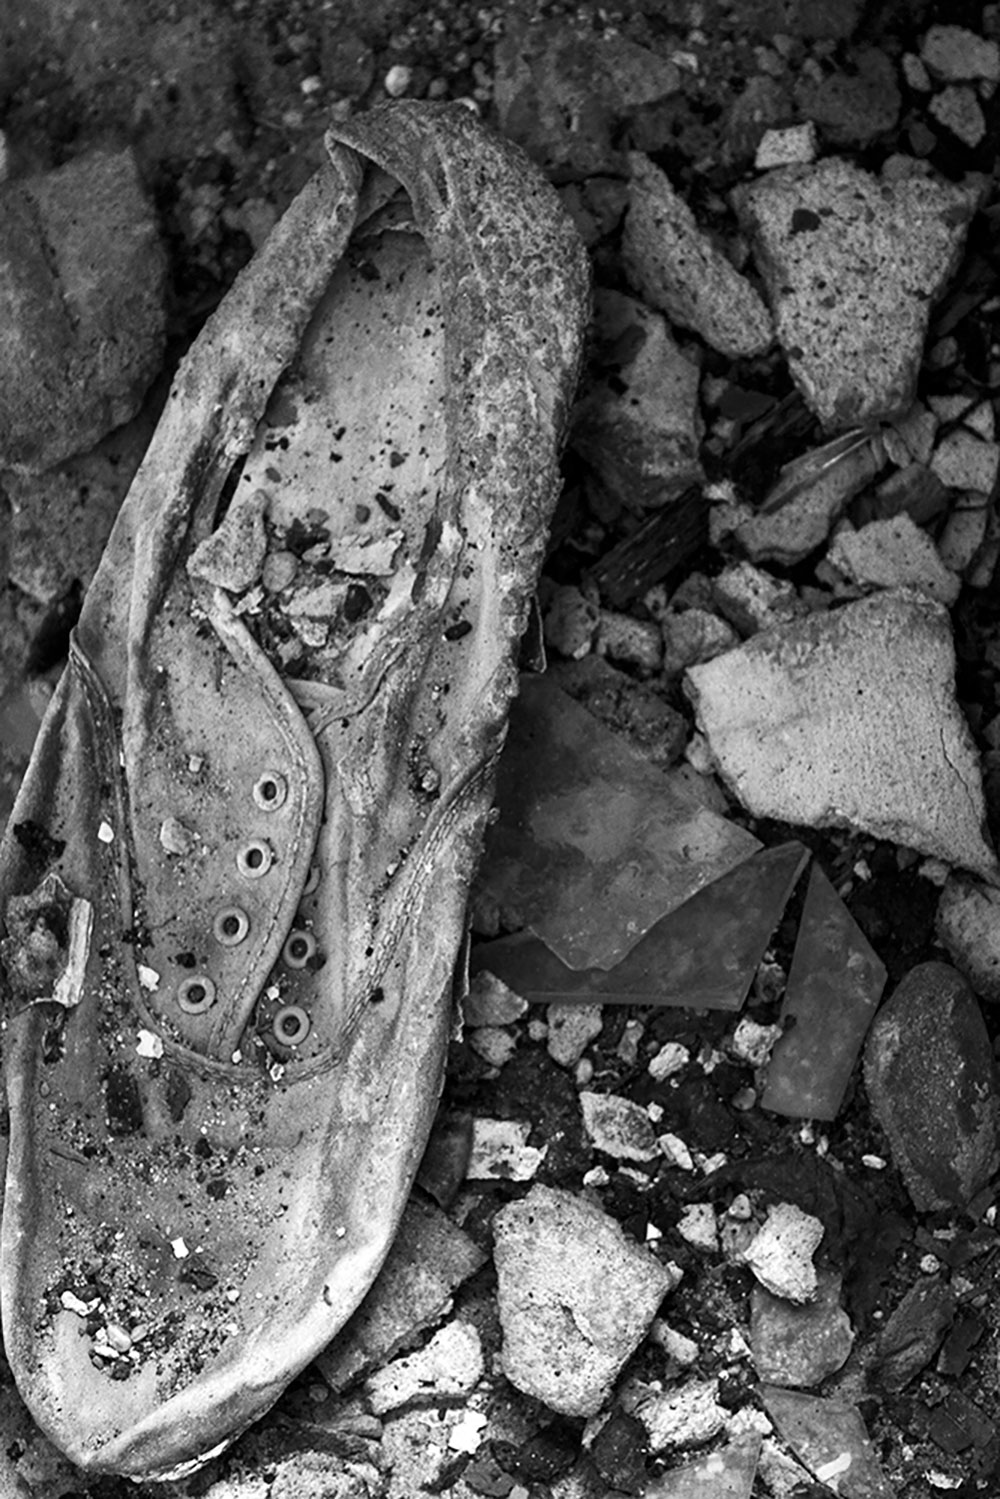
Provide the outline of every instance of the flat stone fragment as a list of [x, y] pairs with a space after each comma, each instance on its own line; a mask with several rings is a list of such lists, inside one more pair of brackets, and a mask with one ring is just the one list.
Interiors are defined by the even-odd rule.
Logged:
[[936, 914], [936, 935], [978, 996], [989, 1003], [1000, 1003], [1000, 890], [952, 874], [942, 890]]
[[952, 82], [981, 79], [994, 82], [1000, 81], [1000, 48], [995, 40], [983, 38], [961, 25], [937, 24], [928, 29], [921, 43], [921, 57], [928, 69], [939, 78]]
[[407, 1204], [398, 1233], [381, 1272], [359, 1309], [315, 1361], [323, 1377], [333, 1390], [343, 1389], [369, 1370], [388, 1360], [422, 1331], [447, 1314], [454, 1291], [485, 1262], [486, 1257], [470, 1237], [443, 1212], [414, 1195]]
[[595, 297], [594, 337], [597, 369], [576, 405], [571, 443], [598, 475], [608, 492], [626, 509], [639, 514], [663, 504], [703, 477], [698, 451], [703, 433], [698, 400], [700, 373], [697, 361], [678, 347], [664, 318], [633, 298], [612, 290], [598, 290]]
[[814, 1301], [806, 1305], [795, 1305], [775, 1296], [759, 1285], [754, 1288], [751, 1301], [750, 1345], [755, 1369], [760, 1379], [787, 1387], [812, 1387], [842, 1367], [850, 1354], [854, 1340], [850, 1321], [841, 1304], [842, 1277], [833, 1271], [821, 1270], [817, 1272], [817, 1295]]
[[832, 1120], [837, 1116], [856, 1061], [882, 995], [887, 971], [818, 864], [813, 865], [781, 1011], [783, 1033], [772, 1053], [761, 1104], [765, 1109], [796, 1118]]
[[816, 1397], [770, 1385], [763, 1387], [761, 1394], [768, 1414], [797, 1457], [819, 1482], [828, 1486], [841, 1499], [895, 1499], [895, 1489], [883, 1472], [860, 1415], [854, 1406], [842, 1400]]
[[674, 1278], [648, 1251], [627, 1239], [616, 1221], [595, 1205], [568, 1192], [535, 1185], [524, 1199], [506, 1205], [494, 1219], [498, 1306], [503, 1335], [502, 1362], [505, 1375], [517, 1388], [566, 1416], [594, 1415], [606, 1401], [618, 1372], [644, 1336]]
[[862, 588], [911, 588], [946, 606], [953, 605], [961, 590], [960, 578], [943, 563], [936, 547], [926, 531], [916, 525], [907, 513], [882, 520], [875, 520], [857, 530], [847, 522], [841, 525], [834, 537], [827, 554], [827, 561], [852, 583]]
[[909, 1287], [879, 1333], [872, 1365], [872, 1381], [882, 1390], [897, 1394], [933, 1360], [956, 1317], [958, 1302], [955, 1292], [936, 1275], [919, 1280]]
[[828, 158], [809, 166], [780, 168], [733, 192], [733, 202], [753, 242], [791, 374], [826, 429], [835, 431], [885, 419], [905, 410], [912, 400], [933, 300], [956, 264], [977, 199], [976, 190], [920, 176], [883, 181], [839, 158]]
[[[676, 911], [666, 916], [612, 969], [571, 969], [539, 939], [524, 931], [474, 947], [470, 966], [492, 972], [532, 1002], [561, 1001], [549, 1007], [549, 1052], [561, 1065], [574, 1065], [600, 1027], [600, 1003], [665, 1005], [736, 1011], [743, 1005], [762, 957], [809, 855], [802, 845], [793, 841], [760, 852], [700, 891]], [[568, 1026], [571, 1016], [597, 1013], [597, 1030], [587, 1031], [579, 1050], [567, 1048], [565, 1037], [556, 1038], [555, 1025]], [[587, 1029], [582, 1020], [573, 1029], [574, 1036]]]
[[865, 1083], [873, 1110], [890, 1142], [892, 1156], [919, 1211], [966, 1207], [1000, 1165], [997, 1083], [990, 1040], [977, 1002], [961, 975], [946, 963], [928, 962], [911, 969], [875, 1018], [866, 1046], [864, 1064]]
[[737, 1438], [723, 1447], [650, 1480], [643, 1491], [644, 1499], [751, 1499], [761, 1446], [761, 1438], [754, 1433]]
[[372, 1410], [377, 1416], [416, 1403], [435, 1404], [467, 1394], [473, 1390], [484, 1373], [483, 1353], [478, 1332], [469, 1322], [457, 1320], [444, 1325], [425, 1346], [409, 1356], [397, 1359], [370, 1376], [365, 1385], [365, 1393]]
[[756, 171], [769, 170], [779, 166], [813, 162], [817, 153], [817, 135], [814, 122], [809, 120], [799, 125], [777, 129], [766, 130], [757, 148], [754, 164]]
[[622, 240], [623, 265], [628, 283], [648, 305], [660, 309], [674, 324], [694, 330], [714, 349], [731, 357], [745, 357], [764, 352], [774, 339], [770, 316], [756, 290], [713, 245], [697, 224], [689, 207], [673, 188], [666, 175], [645, 154], [630, 152], [629, 207]]
[[165, 335], [165, 259], [154, 216], [141, 187], [133, 154], [128, 150], [94, 150], [53, 171], [0, 184], [0, 302], [5, 310], [0, 335], [0, 465], [40, 471], [86, 450], [135, 415], [160, 365]]
[[804, 826], [851, 826], [989, 877], [996, 871], [996, 856], [984, 838], [985, 810], [978, 759], [969, 730], [953, 698], [955, 660], [948, 614], [939, 604], [905, 591], [886, 591], [838, 610], [776, 628], [688, 672], [686, 681], [699, 724], [728, 787], [750, 813]]
[[930, 465], [931, 470], [947, 487], [977, 491], [984, 494], [992, 493], [1000, 468], [1000, 445], [992, 441], [984, 441], [972, 432], [959, 429], [946, 435], [935, 450]]
[[579, 1096], [586, 1133], [596, 1149], [619, 1160], [652, 1161], [660, 1154], [650, 1117], [639, 1104], [615, 1094], [602, 1094], [584, 1090]]
[[528, 927], [572, 968], [612, 967], [657, 920], [756, 850], [759, 842], [739, 826], [705, 809], [676, 772], [664, 772], [542, 676], [524, 676], [514, 705], [497, 784], [499, 819], [487, 832], [484, 858], [477, 879], [477, 893], [511, 916], [509, 928]]

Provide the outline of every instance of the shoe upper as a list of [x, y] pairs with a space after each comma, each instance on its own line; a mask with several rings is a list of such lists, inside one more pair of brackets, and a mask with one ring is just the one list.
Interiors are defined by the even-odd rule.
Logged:
[[[513, 661], [557, 489], [559, 445], [576, 377], [587, 307], [585, 255], [555, 196], [519, 153], [457, 107], [400, 103], [359, 118], [330, 135], [329, 157], [213, 316], [185, 360], [92, 586], [0, 854], [5, 1066], [10, 1132], [0, 1263], [0, 1296], [9, 1360], [35, 1418], [79, 1466], [146, 1477], [179, 1474], [236, 1436], [333, 1335], [365, 1294], [390, 1243], [437, 1105], [450, 1022], [452, 973], [515, 676]], [[238, 586], [224, 587], [206, 561], [226, 520], [227, 489], [337, 267], [401, 184], [441, 288], [443, 467], [434, 506], [402, 548], [381, 609], [346, 645], [334, 679], [308, 680], [277, 669], [244, 619]]]

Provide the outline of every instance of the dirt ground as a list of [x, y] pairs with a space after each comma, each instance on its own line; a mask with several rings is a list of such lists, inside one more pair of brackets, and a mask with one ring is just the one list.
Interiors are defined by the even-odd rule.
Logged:
[[[585, 77], [568, 105], [554, 73], [539, 72], [535, 113], [507, 108], [508, 126], [559, 187], [588, 244], [598, 288], [625, 291], [621, 231], [630, 150], [643, 152], [665, 171], [712, 241], [749, 265], [728, 194], [750, 179], [764, 130], [813, 120], [823, 153], [873, 172], [894, 155], [915, 156], [952, 184], [978, 173], [979, 212], [931, 315], [918, 392], [995, 406], [1000, 382], [995, 99], [983, 89], [983, 130], [956, 134], [933, 115], [913, 64], [935, 23], [966, 26], [979, 38], [1000, 38], [999, 8], [960, 0], [640, 0], [616, 6], [391, 0], [9, 0], [0, 21], [0, 125], [7, 182], [51, 172], [95, 149], [130, 148], [165, 251], [165, 349], [138, 415], [64, 464], [44, 503], [32, 502], [20, 477], [1, 479], [0, 819], [6, 820], [102, 544], [186, 347], [320, 160], [325, 125], [393, 95], [463, 101], [493, 125], [515, 85], [510, 36], [544, 22], [573, 39], [620, 35], [677, 72], [677, 87], [617, 107]], [[881, 1477], [851, 1483], [773, 1459], [744, 1489], [696, 1490], [764, 1499], [1000, 1493], [998, 1285], [1000, 1254], [989, 1182], [960, 1207], [916, 1209], [856, 1066], [836, 1117], [816, 1124], [755, 1106], [756, 1064], [733, 1050], [731, 1010], [607, 1002], [595, 1033], [568, 1062], [554, 1059], [541, 1003], [506, 1025], [510, 1046], [491, 1052], [473, 1028], [454, 1044], [442, 1112], [442, 1138], [478, 1119], [526, 1121], [529, 1146], [548, 1146], [535, 1181], [577, 1195], [587, 1191], [634, 1238], [686, 1272], [668, 1318], [699, 1350], [697, 1369], [727, 1413], [764, 1409], [753, 1361], [732, 1351], [731, 1329], [751, 1327], [753, 1286], [747, 1271], [677, 1233], [687, 1205], [756, 1193], [754, 1204], [791, 1199], [825, 1226], [823, 1264], [841, 1276], [856, 1343], [848, 1369], [809, 1388], [851, 1400], [863, 1419]], [[540, 599], [550, 665], [567, 672], [575, 655], [604, 655], [625, 678], [596, 709], [597, 689], [567, 689], [662, 767], [679, 764], [694, 725], [690, 694], [644, 651], [654, 619], [648, 590], [703, 589], [737, 553], [713, 535], [690, 492], [730, 481], [754, 504], [771, 491], [784, 464], [825, 441], [780, 352], [730, 356], [688, 330], [700, 364], [700, 408], [690, 451], [676, 459], [669, 503], [627, 505], [599, 476], [582, 440], [571, 444]], [[694, 1494], [667, 1479], [705, 1445], [703, 1437], [651, 1452], [625, 1392], [607, 1408], [620, 1436], [600, 1449], [586, 1423], [529, 1401], [490, 1446], [409, 1480], [397, 1450], [395, 1478], [356, 1390], [349, 1437], [321, 1372], [313, 1368], [234, 1451], [173, 1492], [224, 1499], [421, 1492], [569, 1499]], [[887, 995], [919, 963], [943, 957], [934, 922], [942, 887], [914, 852], [860, 830], [793, 825], [745, 810], [729, 794], [725, 814], [770, 849], [794, 836], [810, 851], [888, 972]], [[645, 1108], [664, 1102], [647, 1062], [672, 1041], [712, 1066], [691, 1069], [669, 1101], [667, 1124], [702, 1160], [721, 1159], [707, 1178], [635, 1164], [597, 1148], [581, 1122], [579, 1093], [592, 1087]], [[994, 562], [950, 604], [958, 663], [956, 697], [977, 744], [993, 841], [1000, 830], [1000, 741], [997, 697], [1000, 615]], [[105, 1498], [166, 1490], [74, 1475], [32, 1430], [7, 1382], [1, 1414], [14, 1495]], [[806, 895], [797, 885], [754, 978], [752, 1018], [763, 1027], [778, 1020]], [[637, 624], [639, 645], [575, 650], [552, 621], [558, 589]], [[527, 1182], [492, 1178], [439, 1195], [486, 1256], [497, 1210], [525, 1195]], [[488, 1260], [455, 1296], [492, 1355], [500, 1348], [495, 1269]], [[803, 597], [824, 584], [816, 551], [765, 568]], [[647, 1341], [628, 1367], [633, 1387], [662, 1378], [663, 1348]], [[473, 912], [479, 944], [509, 930], [483, 898]], [[879, 1333], [908, 1296], [912, 1322], [888, 1353]], [[938, 1337], [913, 1293], [934, 1282]], [[999, 1011], [982, 1005], [989, 1047], [996, 1043]], [[521, 1400], [494, 1371], [492, 1400]], [[920, 519], [940, 539], [946, 516], [941, 510]], [[592, 345], [590, 373], [615, 361]], [[912, 1350], [912, 1366], [899, 1375], [900, 1346]]]

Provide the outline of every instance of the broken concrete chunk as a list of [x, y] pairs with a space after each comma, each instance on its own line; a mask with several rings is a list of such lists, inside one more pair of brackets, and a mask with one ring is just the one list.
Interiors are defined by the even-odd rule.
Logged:
[[919, 1211], [966, 1207], [1000, 1165], [997, 1086], [990, 1040], [976, 1000], [962, 976], [947, 964], [928, 962], [911, 969], [876, 1017], [865, 1048], [864, 1079], [874, 1112], [890, 1142], [893, 1158]]
[[663, 1393], [653, 1393], [636, 1406], [635, 1414], [645, 1427], [651, 1453], [680, 1448], [702, 1446], [724, 1430], [728, 1419], [728, 1413], [718, 1400], [718, 1381], [714, 1380], [690, 1380]]
[[996, 871], [996, 857], [984, 837], [985, 811], [978, 760], [970, 733], [953, 697], [954, 653], [948, 616], [943, 607], [908, 592], [892, 591], [771, 631], [687, 673], [687, 684], [701, 728], [728, 787], [753, 815], [813, 826], [853, 826], [987, 876]]
[[242, 593], [260, 579], [267, 548], [267, 541], [264, 519], [268, 504], [268, 496], [260, 489], [238, 489], [232, 499], [223, 521], [216, 531], [199, 543], [188, 559], [187, 570], [190, 576], [232, 593]]
[[815, 159], [817, 152], [817, 137], [814, 121], [808, 120], [799, 125], [777, 129], [766, 130], [757, 148], [754, 164], [756, 171], [766, 171], [779, 166], [809, 163]]
[[649, 1116], [640, 1105], [618, 1095], [581, 1091], [579, 1096], [586, 1132], [596, 1149], [619, 1160], [648, 1161], [656, 1159], [660, 1152]]
[[992, 493], [1000, 467], [1000, 445], [992, 441], [984, 441], [972, 432], [960, 428], [947, 434], [935, 449], [930, 463], [931, 470], [948, 487], [975, 491], [985, 494]]
[[885, 983], [886, 969], [820, 867], [814, 863], [798, 933], [781, 1014], [784, 1033], [773, 1050], [761, 1106], [794, 1118], [833, 1120], [837, 1116], [859, 1052], [877, 1008]]
[[734, 192], [733, 199], [743, 223], [751, 235], [793, 378], [826, 428], [835, 431], [894, 416], [911, 404], [932, 302], [956, 264], [977, 199], [977, 190], [922, 177], [882, 181], [840, 158], [828, 158], [812, 166], [781, 168]]
[[528, 1007], [527, 1002], [505, 984], [488, 972], [480, 971], [474, 978], [462, 1003], [463, 1022], [467, 1028], [495, 1027], [511, 1025], [523, 1016]]
[[561, 1413], [573, 1416], [592, 1416], [602, 1407], [622, 1366], [644, 1336], [674, 1278], [649, 1252], [627, 1239], [616, 1221], [595, 1205], [570, 1193], [536, 1185], [523, 1200], [507, 1204], [494, 1219], [499, 1314], [503, 1331], [502, 1365], [507, 1378], [519, 1389]]
[[791, 582], [778, 579], [747, 562], [728, 565], [712, 582], [712, 594], [716, 607], [744, 639], [776, 624], [786, 623], [807, 612]]
[[920, 50], [922, 59], [929, 71], [937, 77], [948, 82], [980, 79], [992, 82], [1000, 82], [1000, 48], [995, 40], [985, 39], [964, 27], [956, 25], [939, 24], [931, 26], [923, 38]]
[[560, 1067], [573, 1068], [579, 1062], [590, 1042], [598, 1036], [603, 1028], [603, 1009], [600, 1003], [569, 1004], [556, 1003], [547, 1005], [546, 1019], [548, 1028], [547, 1043], [548, 1054]]
[[827, 555], [828, 562], [852, 583], [862, 588], [911, 588], [948, 607], [957, 600], [961, 587], [960, 579], [943, 562], [931, 538], [906, 513], [886, 519], [873, 521], [857, 530], [845, 521], [835, 534]]
[[449, 1312], [453, 1292], [481, 1266], [487, 1258], [470, 1237], [441, 1210], [413, 1195], [406, 1206], [398, 1233], [383, 1268], [359, 1309], [316, 1360], [321, 1373], [332, 1389], [341, 1390], [386, 1361]]
[[676, 612], [668, 610], [661, 622], [664, 649], [663, 668], [666, 678], [675, 678], [688, 667], [711, 659], [735, 645], [738, 638], [730, 625], [716, 614], [700, 608], [693, 608]]
[[365, 1392], [372, 1411], [378, 1416], [414, 1404], [441, 1404], [470, 1393], [484, 1373], [483, 1353], [478, 1332], [469, 1322], [457, 1320], [447, 1324], [422, 1348], [409, 1356], [397, 1359], [377, 1371], [366, 1381]]
[[84, 451], [135, 415], [160, 365], [165, 335], [164, 297], [166, 262], [152, 210], [144, 195], [132, 152], [94, 150], [49, 173], [0, 184], [0, 299], [5, 307], [0, 346], [0, 466], [40, 471]]
[[760, 1284], [774, 1295], [798, 1303], [811, 1301], [816, 1297], [817, 1281], [812, 1256], [823, 1237], [824, 1229], [820, 1221], [791, 1203], [780, 1203], [770, 1208], [764, 1224], [752, 1240], [744, 1254], [745, 1261]]
[[665, 503], [702, 477], [699, 449], [703, 431], [698, 407], [699, 368], [696, 360], [678, 348], [663, 317], [632, 298], [611, 290], [598, 290], [595, 303], [595, 356], [591, 382], [576, 407], [571, 443], [596, 472], [606, 489], [624, 509], [640, 514]]
[[979, 998], [991, 1003], [1000, 1003], [1000, 890], [952, 874], [944, 886], [936, 912], [936, 935]]
[[689, 207], [673, 188], [666, 175], [645, 154], [629, 153], [630, 172], [629, 205], [623, 236], [622, 253], [626, 279], [646, 303], [663, 311], [674, 324], [695, 330], [712, 348], [731, 357], [744, 357], [765, 351], [774, 337], [770, 317], [757, 292], [700, 230]]
[[473, 1128], [472, 1149], [466, 1172], [467, 1180], [529, 1181], [533, 1178], [547, 1153], [547, 1146], [531, 1147], [527, 1142], [533, 1128], [528, 1121], [475, 1118]]
[[824, 542], [831, 528], [851, 500], [876, 477], [885, 459], [878, 439], [859, 442], [846, 446], [841, 438], [807, 453], [785, 466], [759, 511], [743, 520], [735, 528], [736, 539], [754, 561], [769, 560], [788, 566], [806, 557]]
[[854, 1340], [851, 1323], [841, 1304], [842, 1276], [830, 1270], [818, 1270], [816, 1297], [810, 1304], [794, 1305], [759, 1286], [754, 1288], [751, 1304], [750, 1342], [755, 1369], [762, 1380], [788, 1387], [812, 1387], [842, 1367], [850, 1354]]
[[973, 89], [968, 84], [951, 84], [932, 97], [929, 107], [929, 112], [935, 120], [965, 145], [974, 148], [980, 144], [986, 135], [987, 125], [982, 109]]

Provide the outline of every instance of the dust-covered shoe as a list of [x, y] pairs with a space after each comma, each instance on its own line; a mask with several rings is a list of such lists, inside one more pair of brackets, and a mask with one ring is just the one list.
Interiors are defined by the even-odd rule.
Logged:
[[212, 318], [187, 357], [94, 580], [0, 855], [9, 1146], [0, 1271], [6, 1350], [23, 1397], [43, 1430], [81, 1468], [145, 1477], [176, 1476], [198, 1465], [259, 1417], [350, 1316], [375, 1277], [395, 1230], [436, 1109], [451, 1019], [453, 971], [515, 677], [514, 656], [543, 551], [587, 310], [586, 257], [554, 193], [518, 151], [487, 131], [463, 107], [396, 103], [336, 128], [327, 158]]

